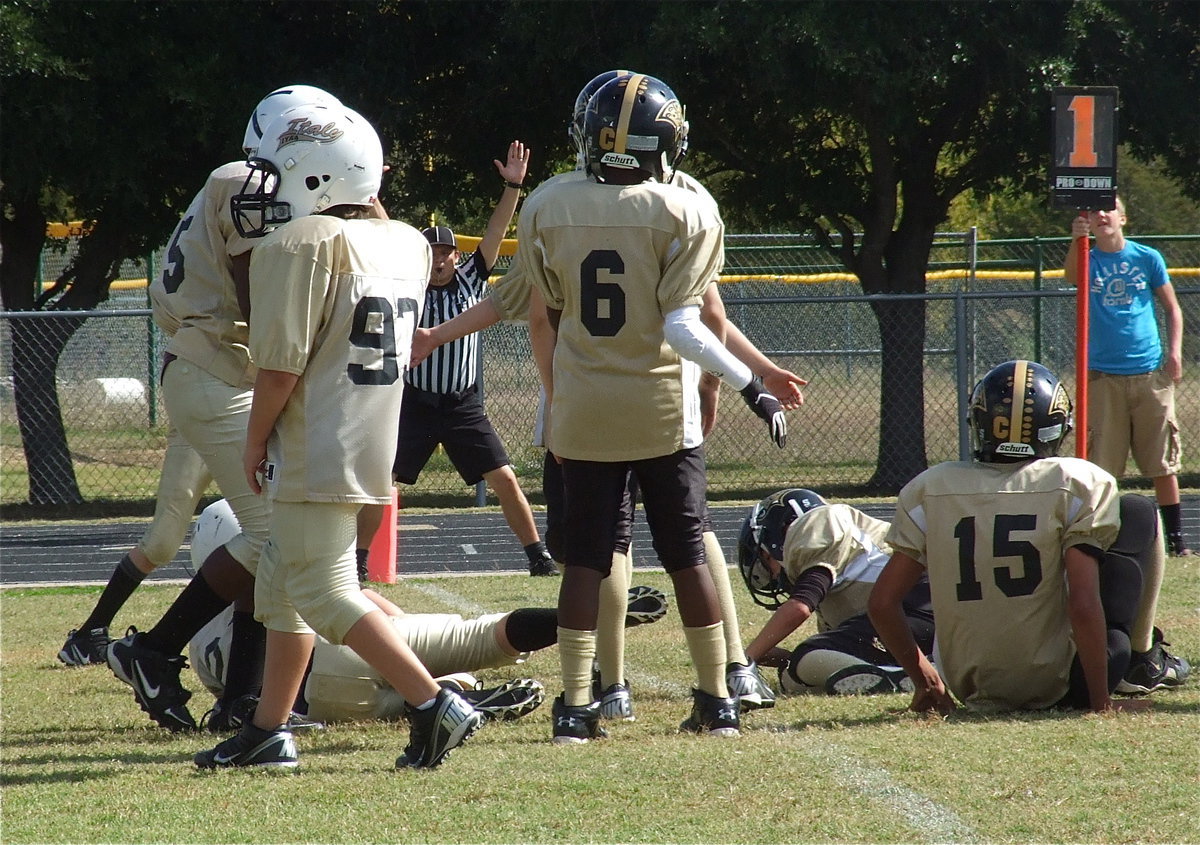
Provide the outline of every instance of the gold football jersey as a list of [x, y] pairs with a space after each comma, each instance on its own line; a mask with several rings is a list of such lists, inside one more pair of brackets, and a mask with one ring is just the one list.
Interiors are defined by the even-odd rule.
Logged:
[[815, 508], [796, 518], [788, 527], [783, 549], [783, 569], [793, 584], [801, 574], [815, 567], [827, 569], [833, 577], [831, 588], [816, 610], [819, 631], [824, 631], [838, 626], [849, 617], [866, 612], [869, 592], [892, 552], [886, 541], [889, 524], [848, 505], [837, 503]]
[[269, 443], [268, 488], [273, 498], [286, 501], [350, 502], [384, 504], [390, 501], [391, 475], [403, 387], [403, 373], [408, 364], [413, 333], [420, 317], [431, 264], [431, 248], [417, 229], [394, 220], [348, 220], [318, 215], [293, 220], [262, 239], [251, 259], [252, 318], [249, 344], [258, 367], [302, 376], [278, 420]]
[[1107, 550], [1119, 530], [1118, 494], [1114, 477], [1090, 462], [1070, 457], [1053, 457], [1012, 464], [951, 461], [928, 469], [903, 488], [888, 540], [895, 549], [913, 557], [927, 568], [937, 628], [934, 659], [949, 689], [968, 706], [986, 709], [1007, 708], [1037, 709], [1052, 706], [1066, 694], [1075, 648], [1066, 609], [1064, 550], [1081, 544]]
[[182, 217], [169, 242], [161, 274], [149, 285], [153, 317], [166, 334], [173, 335], [166, 351], [191, 362], [234, 387], [252, 386], [254, 374], [247, 346], [249, 330], [240, 310], [233, 280], [231, 257], [248, 252], [257, 242], [239, 236], [230, 213], [230, 198], [241, 190], [249, 170], [244, 161], [230, 162], [213, 171]]
[[705, 290], [723, 266], [723, 225], [714, 205], [695, 193], [652, 182], [623, 186], [576, 178], [549, 185], [527, 201], [519, 223], [519, 267], [539, 289], [548, 307], [562, 311], [554, 360], [554, 397], [548, 445], [559, 456], [579, 460], [617, 461], [653, 458], [699, 444], [698, 367], [684, 362], [664, 340], [664, 314], [687, 305], [700, 305]]
[[[495, 282], [490, 295], [494, 305], [503, 320], [510, 321], [523, 321], [527, 319], [530, 299], [530, 280], [520, 269], [515, 255], [508, 271]], [[715, 202], [709, 193], [699, 182], [682, 171], [675, 170], [669, 184], [683, 188], [697, 194], [716, 208]], [[567, 180], [582, 181], [589, 178], [583, 170], [575, 170], [569, 172], [558, 174], [539, 184], [529, 196], [531, 201], [546, 187]]]

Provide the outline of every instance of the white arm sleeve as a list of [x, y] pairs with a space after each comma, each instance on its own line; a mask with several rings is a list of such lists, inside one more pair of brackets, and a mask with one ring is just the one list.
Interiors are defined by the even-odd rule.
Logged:
[[753, 376], [751, 370], [731, 353], [700, 319], [700, 306], [688, 305], [674, 310], [665, 315], [664, 335], [667, 342], [680, 356], [696, 363], [704, 370], [713, 374], [732, 387], [740, 390], [749, 384]]

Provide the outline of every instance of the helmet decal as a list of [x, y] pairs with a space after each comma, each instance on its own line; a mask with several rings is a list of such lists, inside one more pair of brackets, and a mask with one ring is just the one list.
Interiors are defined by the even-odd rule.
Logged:
[[306, 117], [298, 117], [289, 121], [287, 127], [278, 137], [276, 143], [276, 152], [293, 143], [306, 142], [328, 143], [335, 141], [344, 135], [344, 131], [339, 129], [335, 121], [329, 121], [323, 125], [314, 123]]
[[589, 172], [599, 181], [606, 181], [605, 168], [645, 171], [655, 181], [669, 182], [675, 168], [686, 151], [687, 125], [684, 108], [672, 90], [660, 80], [648, 75], [636, 73], [625, 76], [615, 76], [599, 88], [587, 103], [583, 123], [584, 158]]
[[983, 461], [1012, 462], [1057, 455], [1063, 439], [1072, 429], [1072, 404], [1065, 388], [1056, 376], [1041, 364], [1026, 360], [1012, 360], [994, 367], [975, 386], [969, 403], [968, 424], [975, 459]]

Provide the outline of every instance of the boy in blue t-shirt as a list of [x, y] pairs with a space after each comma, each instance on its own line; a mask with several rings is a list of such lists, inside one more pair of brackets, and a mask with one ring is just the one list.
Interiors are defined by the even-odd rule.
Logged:
[[[1175, 414], [1174, 389], [1182, 377], [1182, 314], [1162, 256], [1157, 250], [1125, 238], [1123, 230], [1126, 220], [1124, 203], [1118, 196], [1115, 209], [1090, 211], [1073, 219], [1072, 240], [1065, 262], [1066, 281], [1077, 282], [1077, 239], [1093, 234], [1096, 243], [1089, 251], [1089, 312], [1091, 325], [1088, 348], [1088, 458], [1118, 478], [1122, 477], [1130, 450], [1141, 473], [1152, 479], [1166, 532], [1169, 553], [1178, 556], [1190, 554], [1182, 534], [1178, 474], [1181, 456], [1179, 432]], [[1156, 305], [1165, 313], [1166, 343], [1160, 337]]]

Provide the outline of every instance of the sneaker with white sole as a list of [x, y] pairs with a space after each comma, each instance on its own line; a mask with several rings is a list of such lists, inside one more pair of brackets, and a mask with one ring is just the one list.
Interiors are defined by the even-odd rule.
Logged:
[[1153, 630], [1152, 648], [1146, 652], [1133, 652], [1125, 677], [1118, 683], [1115, 692], [1130, 695], [1148, 694], [1157, 690], [1182, 686], [1190, 675], [1190, 665], [1187, 661], [1168, 652], [1165, 647], [1170, 644], [1163, 639], [1163, 632], [1156, 626]]
[[282, 726], [269, 730], [259, 728], [247, 721], [238, 733], [209, 750], [197, 753], [194, 757], [194, 762], [197, 767], [206, 769], [244, 767], [291, 769], [298, 765], [298, 755], [292, 733]]
[[598, 697], [600, 713], [600, 718], [607, 720], [635, 721], [630, 691], [628, 685], [624, 683], [614, 683], [602, 691]]
[[518, 678], [490, 688], [479, 688], [461, 691], [459, 695], [476, 709], [490, 719], [510, 721], [521, 717], [531, 712], [541, 705], [544, 699], [545, 690], [542, 683], [533, 678]]
[[408, 706], [407, 710], [411, 725], [409, 744], [395, 762], [396, 768], [434, 768], [441, 764], [450, 752], [467, 741], [483, 724], [486, 718], [458, 694], [444, 687], [439, 690], [433, 705], [423, 710]]
[[883, 694], [897, 692], [898, 688], [890, 673], [874, 665], [864, 663], [845, 667], [833, 673], [825, 681], [825, 692], [831, 695], [862, 695]]
[[578, 706], [566, 706], [562, 694], [554, 700], [552, 708], [552, 743], [559, 745], [583, 744], [593, 739], [601, 739], [607, 736], [606, 730], [600, 726], [600, 702], [593, 701], [586, 705]]
[[734, 697], [720, 698], [695, 687], [692, 691], [693, 707], [691, 715], [680, 724], [679, 731], [722, 737], [734, 737], [740, 735], [739, 701]]
[[168, 656], [145, 645], [146, 635], [131, 627], [125, 637], [110, 643], [106, 655], [108, 665], [118, 679], [131, 686], [140, 707], [159, 725], [172, 731], [191, 731], [199, 728], [185, 705], [193, 694], [182, 686], [179, 679], [180, 671], [188, 665], [182, 655]]
[[[219, 698], [201, 720], [201, 727], [212, 733], [226, 733], [240, 730], [243, 725], [252, 721], [259, 699], [254, 694], [246, 694], [229, 703]], [[294, 734], [303, 732], [325, 730], [325, 724], [293, 710], [289, 715], [285, 728]]]
[[626, 628], [653, 623], [663, 618], [667, 611], [667, 598], [663, 592], [655, 588], [643, 584], [629, 587], [625, 623]]
[[738, 699], [740, 710], [746, 712], [753, 710], [774, 708], [776, 701], [776, 694], [762, 677], [757, 663], [752, 660], [747, 664], [732, 662], [727, 665], [726, 680], [730, 695]]
[[108, 645], [112, 642], [107, 627], [98, 627], [90, 629], [70, 631], [64, 644], [57, 656], [59, 661], [68, 666], [74, 667], [92, 664], [104, 664]]

